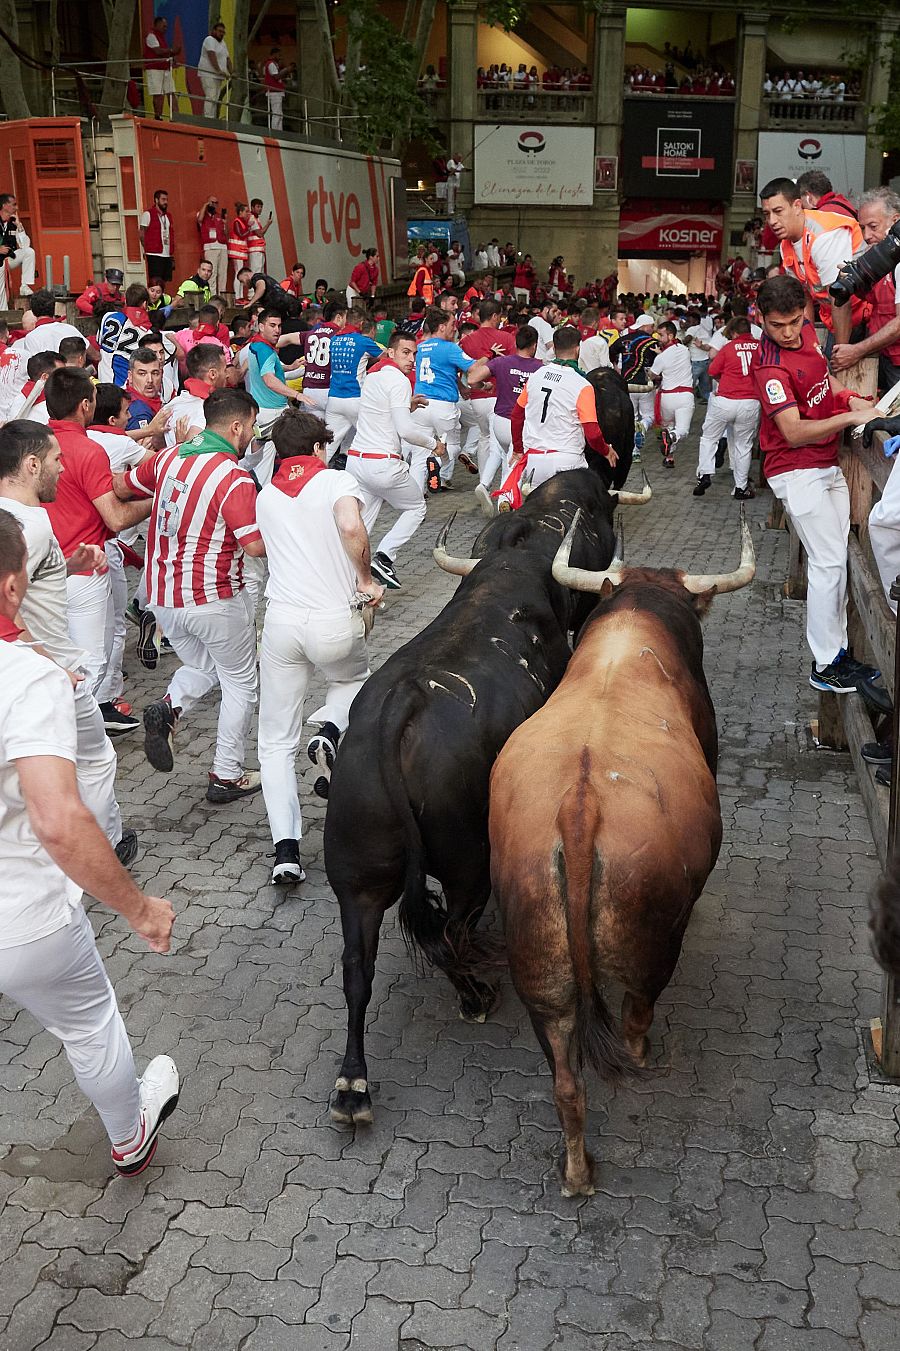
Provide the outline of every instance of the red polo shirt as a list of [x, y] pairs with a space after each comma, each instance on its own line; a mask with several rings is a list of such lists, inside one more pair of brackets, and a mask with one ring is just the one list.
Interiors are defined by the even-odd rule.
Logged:
[[[52, 528], [64, 555], [68, 559], [80, 543], [93, 544], [102, 548], [112, 535], [94, 504], [95, 500], [113, 491], [112, 474], [108, 457], [101, 447], [89, 437], [82, 425], [66, 420], [50, 420], [49, 428], [61, 446], [63, 470], [60, 476], [55, 501], [45, 504]], [[88, 576], [93, 569], [86, 569]]]

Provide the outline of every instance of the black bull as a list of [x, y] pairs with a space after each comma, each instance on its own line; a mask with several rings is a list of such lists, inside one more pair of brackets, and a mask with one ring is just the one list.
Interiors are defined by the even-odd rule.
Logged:
[[[579, 507], [585, 525], [577, 536], [578, 567], [600, 569], [608, 566], [614, 551], [613, 507], [605, 476], [587, 469], [556, 475], [532, 493], [518, 512], [495, 519], [478, 535], [472, 555], [481, 559], [433, 622], [385, 662], [357, 695], [331, 780], [324, 835], [326, 873], [340, 904], [344, 941], [343, 974], [348, 1013], [347, 1046], [332, 1105], [332, 1116], [343, 1123], [372, 1121], [364, 1046], [365, 1018], [371, 994], [380, 928], [385, 911], [399, 899], [403, 932], [455, 985], [464, 1017], [482, 1020], [495, 999], [493, 987], [476, 976], [485, 954], [475, 930], [489, 896], [488, 787], [492, 765], [510, 734], [545, 702], [562, 677], [571, 654], [567, 634], [585, 618], [584, 600], [552, 580], [553, 558]], [[429, 875], [442, 885], [443, 902], [426, 890]]]
[[[587, 377], [594, 389], [599, 424], [609, 445], [617, 452], [618, 460], [612, 479], [612, 486], [618, 489], [624, 486], [631, 468], [634, 446], [635, 413], [626, 382], [617, 372], [610, 368], [598, 368]], [[603, 458], [586, 446], [586, 457], [591, 468], [603, 465]]]

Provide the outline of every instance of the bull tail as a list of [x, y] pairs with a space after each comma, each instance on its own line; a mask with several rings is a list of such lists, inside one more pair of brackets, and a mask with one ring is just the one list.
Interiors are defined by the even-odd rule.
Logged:
[[590, 777], [590, 752], [584, 747], [578, 782], [565, 793], [557, 815], [561, 844], [557, 856], [558, 880], [566, 917], [568, 944], [575, 986], [575, 1021], [573, 1052], [579, 1066], [588, 1065], [605, 1078], [612, 1079], [639, 1072], [639, 1067], [626, 1046], [596, 979], [595, 972], [598, 966], [595, 955], [593, 901], [595, 889], [602, 882], [603, 862], [596, 845], [601, 816], [600, 800]]

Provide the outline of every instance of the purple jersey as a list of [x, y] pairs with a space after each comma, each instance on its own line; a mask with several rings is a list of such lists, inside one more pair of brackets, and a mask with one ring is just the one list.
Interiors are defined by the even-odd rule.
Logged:
[[510, 418], [514, 406], [529, 375], [542, 367], [544, 363], [534, 357], [529, 358], [518, 354], [500, 356], [492, 359], [488, 363], [491, 374], [496, 384], [496, 396], [495, 413], [500, 416]]
[[323, 324], [303, 336], [303, 350], [305, 361], [303, 380], [303, 390], [322, 389], [326, 390], [330, 387], [331, 373], [331, 342], [339, 330], [329, 324]]

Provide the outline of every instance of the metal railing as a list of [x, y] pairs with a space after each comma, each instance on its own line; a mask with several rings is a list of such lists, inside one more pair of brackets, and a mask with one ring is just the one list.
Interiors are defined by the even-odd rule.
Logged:
[[865, 105], [858, 99], [845, 99], [806, 96], [787, 99], [780, 95], [764, 95], [760, 126], [793, 128], [806, 126], [834, 124], [842, 130], [846, 130], [849, 126], [862, 127]]
[[583, 117], [592, 107], [592, 91], [588, 88], [573, 90], [546, 90], [539, 88], [528, 90], [482, 88], [477, 91], [477, 110], [479, 115], [498, 114], [534, 117], [548, 115], [576, 118]]

